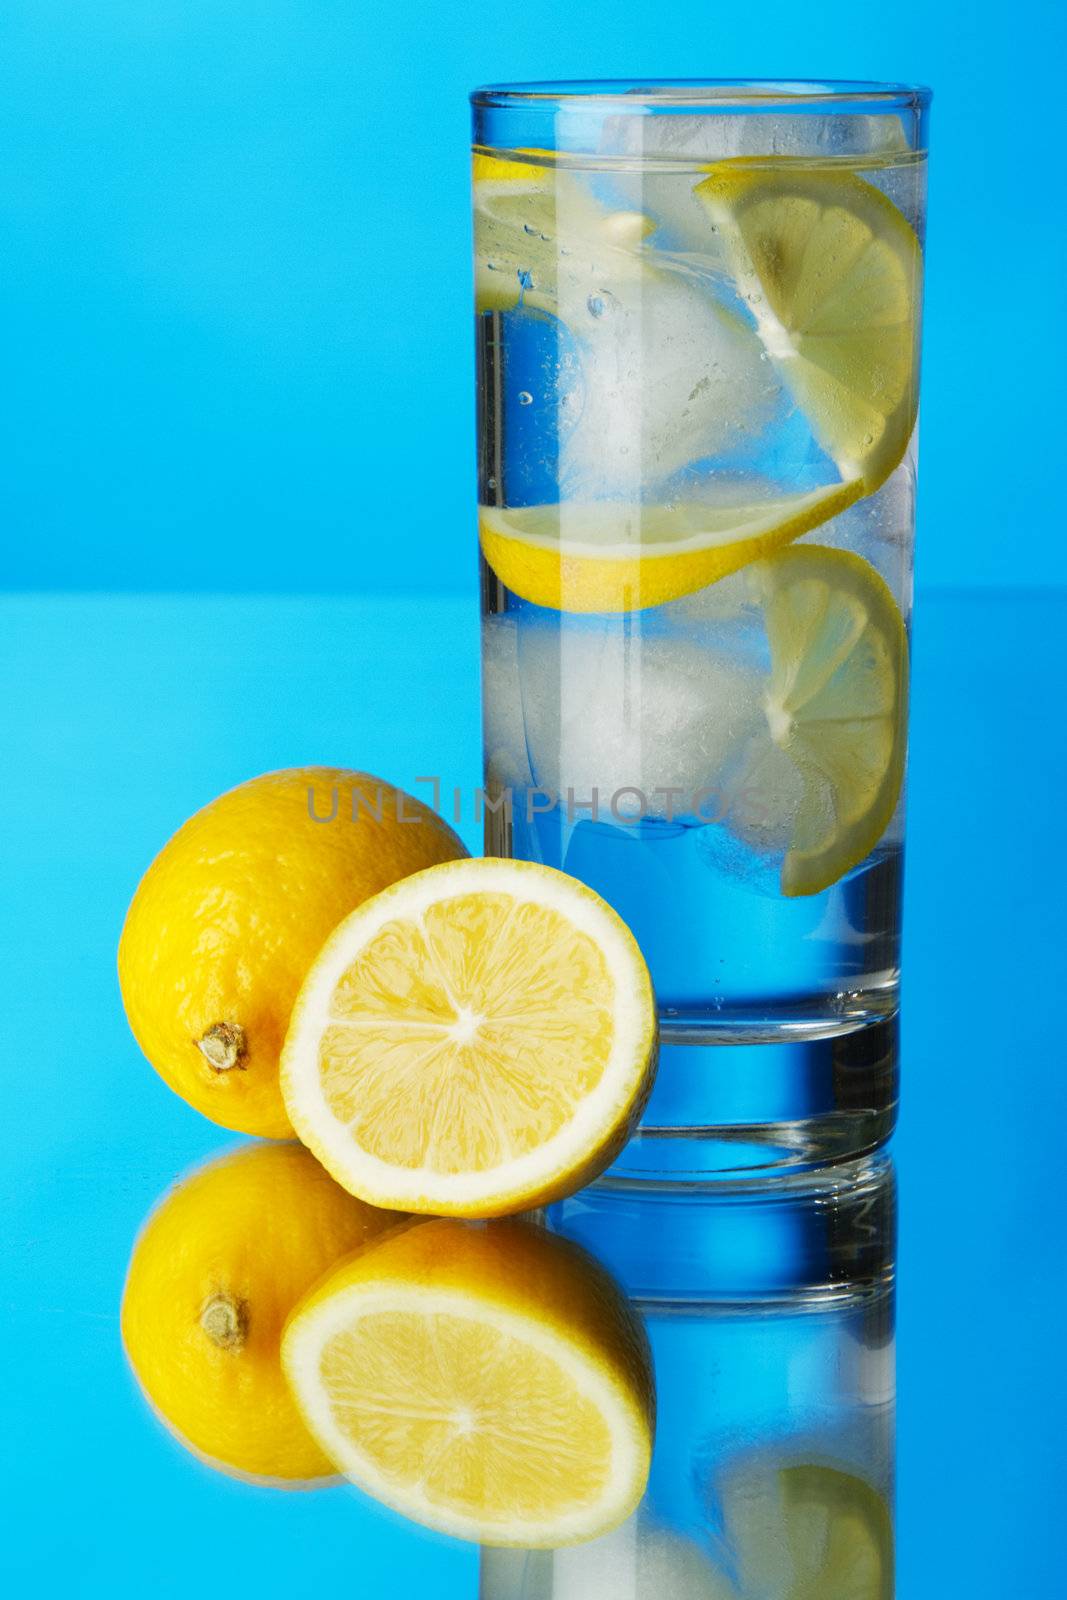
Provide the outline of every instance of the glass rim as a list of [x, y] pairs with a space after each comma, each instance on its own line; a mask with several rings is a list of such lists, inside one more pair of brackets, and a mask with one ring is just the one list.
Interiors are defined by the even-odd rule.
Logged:
[[481, 85], [470, 92], [473, 107], [498, 109], [523, 108], [554, 103], [571, 111], [611, 109], [641, 115], [672, 110], [703, 111], [709, 114], [737, 111], [755, 112], [792, 110], [805, 112], [849, 106], [878, 114], [927, 109], [933, 93], [926, 85], [868, 80], [824, 80], [704, 78], [692, 79], [538, 81]]

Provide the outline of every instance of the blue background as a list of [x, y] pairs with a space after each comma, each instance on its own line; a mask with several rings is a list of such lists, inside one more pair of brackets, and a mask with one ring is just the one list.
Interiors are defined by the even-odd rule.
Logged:
[[899, 1536], [901, 1600], [1052, 1595], [1061, 1579], [1063, 1236], [1064, 1050], [1052, 1016], [1067, 957], [1062, 918], [1062, 646], [1067, 620], [1065, 556], [1056, 517], [1063, 357], [1062, 11], [1046, 3], [893, 6], [613, 7], [552, 0], [523, 8], [360, 5], [334, 0], [6, 0], [0, 15], [0, 293], [5, 381], [0, 396], [0, 582], [10, 589], [112, 592], [0, 596], [0, 1056], [4, 1428], [0, 1430], [1, 1578], [41, 1594], [186, 1597], [234, 1571], [248, 1595], [475, 1596], [477, 1563], [470, 1549], [416, 1530], [345, 1489], [282, 1497], [201, 1471], [146, 1414], [120, 1354], [117, 1307], [130, 1246], [145, 1213], [176, 1175], [232, 1140], [173, 1097], [142, 1060], [121, 1016], [113, 956], [126, 905], [148, 860], [189, 812], [250, 773], [309, 760], [362, 765], [406, 786], [434, 771], [472, 791], [478, 767], [465, 91], [483, 79], [692, 73], [917, 78], [935, 85], [924, 446], [908, 842], [900, 1317]]
[[4, 382], [0, 405], [0, 505], [7, 546], [0, 582], [11, 588], [344, 592], [468, 590], [474, 583], [467, 90], [481, 81], [569, 76], [806, 76], [922, 80], [935, 85], [920, 574], [925, 583], [1036, 586], [1067, 579], [1067, 550], [1057, 523], [1064, 308], [1063, 108], [1064, 9], [1058, 0], [902, 1], [875, 7], [848, 0], [768, 0], [761, 6], [554, 0], [503, 8], [469, 0], [195, 0], [6, 0], [0, 12], [0, 252]]

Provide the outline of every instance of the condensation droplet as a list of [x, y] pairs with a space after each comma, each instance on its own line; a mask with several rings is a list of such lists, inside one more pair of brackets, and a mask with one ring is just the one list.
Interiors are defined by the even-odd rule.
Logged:
[[525, 390], [519, 392], [518, 397], [519, 404], [523, 406], [527, 406], [531, 404], [533, 398], [531, 393]]

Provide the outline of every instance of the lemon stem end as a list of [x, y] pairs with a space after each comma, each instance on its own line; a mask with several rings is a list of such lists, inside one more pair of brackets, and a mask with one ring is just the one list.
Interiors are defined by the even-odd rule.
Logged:
[[202, 1308], [199, 1320], [201, 1328], [214, 1345], [223, 1350], [240, 1350], [244, 1345], [247, 1333], [248, 1318], [246, 1305], [225, 1293], [218, 1293], [207, 1300]]
[[219, 1022], [210, 1027], [196, 1043], [198, 1048], [215, 1071], [221, 1073], [240, 1066], [247, 1051], [247, 1042], [244, 1030], [238, 1023]]

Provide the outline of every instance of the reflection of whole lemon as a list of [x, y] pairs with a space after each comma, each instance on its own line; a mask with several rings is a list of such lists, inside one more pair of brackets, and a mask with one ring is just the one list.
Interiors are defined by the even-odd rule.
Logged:
[[417, 1522], [487, 1545], [553, 1548], [597, 1537], [629, 1517], [643, 1494], [649, 1471], [654, 1420], [652, 1361], [643, 1329], [615, 1281], [579, 1247], [513, 1219], [473, 1227], [449, 1218], [403, 1226], [327, 1275], [296, 1308], [282, 1336], [282, 1362], [301, 1413], [328, 1456], [357, 1486]]
[[293, 1134], [278, 1087], [278, 1060], [294, 1000], [311, 963], [336, 925], [368, 897], [417, 870], [467, 854], [456, 834], [427, 806], [372, 776], [340, 769], [307, 767], [266, 774], [225, 793], [186, 822], [157, 856], [140, 883], [128, 913], [119, 948], [119, 978], [129, 1022], [144, 1053], [169, 1086], [214, 1121], [240, 1131], [278, 1138]]
[[122, 1334], [129, 1360], [152, 1406], [187, 1448], [214, 1467], [254, 1480], [289, 1485], [334, 1475], [334, 1470], [301, 1423], [280, 1368], [279, 1349], [282, 1326], [296, 1301], [339, 1259], [397, 1220], [396, 1214], [375, 1210], [343, 1192], [306, 1151], [294, 1144], [247, 1146], [207, 1166], [179, 1184], [149, 1218], [133, 1250], [122, 1305]]

